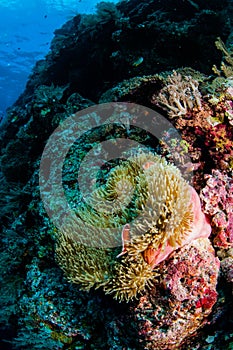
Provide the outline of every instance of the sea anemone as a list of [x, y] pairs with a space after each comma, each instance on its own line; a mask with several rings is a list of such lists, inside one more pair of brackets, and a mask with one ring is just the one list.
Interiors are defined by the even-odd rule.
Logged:
[[[88, 290], [92, 287], [98, 288], [102, 287], [106, 294], [111, 294], [119, 300], [129, 300], [141, 293], [148, 287], [152, 286], [157, 275], [155, 267], [173, 251], [199, 237], [208, 237], [210, 233], [210, 226], [205, 216], [202, 212], [199, 197], [193, 188], [183, 179], [180, 170], [157, 155], [141, 152], [137, 155], [129, 157], [118, 165], [111, 169], [100, 185], [88, 198], [88, 203], [93, 203], [92, 207], [84, 203], [76, 208], [76, 217], [73, 223], [64, 227], [58, 238], [56, 252], [58, 261], [70, 282], [78, 283], [82, 289]], [[122, 252], [118, 247], [121, 243]]]

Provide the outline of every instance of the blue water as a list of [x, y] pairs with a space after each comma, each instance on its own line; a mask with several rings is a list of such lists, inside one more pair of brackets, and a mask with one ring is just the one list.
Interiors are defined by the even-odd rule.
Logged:
[[[0, 118], [5, 115], [7, 107], [13, 104], [16, 99], [24, 89], [27, 79], [36, 61], [43, 58], [49, 50], [50, 44], [54, 30], [60, 27], [64, 23], [78, 13], [94, 13], [97, 0], [5, 0], [1, 0], [0, 3]], [[111, 2], [117, 2], [116, 0]]]

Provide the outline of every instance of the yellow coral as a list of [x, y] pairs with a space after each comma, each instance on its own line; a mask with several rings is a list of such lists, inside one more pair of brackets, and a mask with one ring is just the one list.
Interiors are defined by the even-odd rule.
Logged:
[[165, 85], [161, 90], [159, 94], [152, 97], [153, 101], [168, 111], [168, 115], [172, 118], [183, 115], [187, 114], [189, 110], [191, 110], [195, 107], [200, 109], [202, 104], [201, 101], [201, 95], [198, 89], [199, 82], [190, 76], [183, 76], [179, 73], [177, 71], [173, 71], [173, 74], [167, 77], [167, 81]]
[[221, 77], [221, 73], [223, 73], [225, 77], [232, 77], [233, 75], [233, 52], [232, 52], [229, 50], [227, 48], [223, 41], [222, 41], [220, 37], [219, 36], [215, 42], [216, 48], [222, 52], [224, 56], [226, 63], [223, 61], [221, 62], [220, 71], [215, 64], [212, 68], [215, 74], [216, 74]]

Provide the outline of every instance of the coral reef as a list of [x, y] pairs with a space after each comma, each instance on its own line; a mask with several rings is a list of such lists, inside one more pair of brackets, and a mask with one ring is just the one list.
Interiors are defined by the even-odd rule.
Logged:
[[221, 262], [221, 271], [226, 280], [226, 282], [230, 284], [232, 291], [232, 295], [233, 293], [233, 254], [232, 254], [233, 252], [231, 248], [231, 256], [225, 257]]
[[150, 292], [146, 292], [140, 299], [135, 310], [135, 316], [138, 322], [139, 333], [144, 344], [144, 349], [177, 349], [182, 343], [185, 337], [195, 332], [203, 323], [207, 322], [207, 317], [216, 301], [217, 295], [215, 288], [217, 281], [219, 266], [219, 261], [214, 255], [214, 251], [208, 239], [200, 238], [185, 246], [171, 256], [160, 265], [161, 277], [159, 282]]
[[[180, 141], [170, 135], [164, 135], [160, 142], [161, 146], [161, 154], [165, 155], [168, 160], [180, 162], [184, 169], [194, 171], [194, 182], [196, 190], [200, 190], [204, 179], [202, 174], [208, 173], [213, 169], [218, 169], [226, 172], [230, 175], [232, 168], [233, 147], [232, 108], [232, 78], [223, 79], [215, 78], [211, 83], [207, 82], [207, 78], [203, 75], [195, 73], [196, 78], [200, 83], [200, 92], [205, 85], [205, 96], [203, 93], [197, 105], [194, 104], [191, 97], [192, 107], [187, 109], [181, 104], [176, 105], [176, 114], [170, 107], [174, 108], [168, 104], [166, 106], [160, 103], [161, 96], [161, 92], [157, 93], [151, 97], [152, 103], [160, 104], [167, 112], [174, 126], [181, 132], [183, 144], [181, 146]], [[169, 84], [170, 91], [176, 91], [177, 87], [174, 81], [174, 86], [170, 86], [171, 80], [169, 75], [165, 80], [165, 90]], [[185, 158], [186, 153], [190, 156], [193, 164], [185, 164]], [[188, 72], [184, 69], [181, 73], [185, 78]], [[183, 92], [180, 92], [177, 96], [179, 100], [179, 94], [183, 96]], [[182, 115], [184, 109], [186, 115]]]
[[212, 170], [212, 174], [205, 175], [206, 185], [201, 191], [200, 196], [203, 204], [203, 208], [205, 213], [210, 216], [211, 220], [212, 232], [214, 236], [214, 245], [218, 247], [227, 248], [233, 248], [233, 210], [232, 212], [233, 204], [233, 181], [232, 177], [227, 176], [227, 174], [218, 170]]
[[[111, 348], [114, 336], [118, 344], [119, 348], [123, 348], [127, 343], [131, 348], [137, 347], [133, 340], [133, 335], [124, 340], [123, 333], [124, 335], [123, 323], [128, 322], [129, 314], [117, 304], [117, 309], [113, 302], [108, 304], [109, 313], [104, 312], [106, 300], [101, 294], [88, 294], [77, 289], [75, 285], [67, 284], [62, 277], [61, 270], [55, 266], [46, 268], [42, 264], [40, 258], [36, 258], [27, 266], [26, 271], [25, 283], [18, 298], [18, 306], [20, 310], [19, 318], [20, 330], [12, 343], [15, 349], [62, 349], [66, 348], [71, 349], [75, 348], [84, 349], [90, 347], [94, 344], [97, 349], [103, 349]], [[137, 334], [131, 329], [130, 329], [135, 338]]]
[[[55, 36], [51, 44], [51, 50], [45, 60], [40, 60], [36, 65], [26, 87], [25, 92], [18, 101], [22, 106], [26, 104], [28, 99], [38, 85], [50, 86], [53, 81], [54, 86], [64, 86], [69, 83], [69, 95], [78, 91], [81, 95], [96, 102], [101, 94], [123, 80], [138, 76], [153, 74], [182, 67], [192, 67], [208, 74], [212, 73], [212, 63], [220, 64], [221, 58], [214, 44], [218, 36], [225, 42], [231, 31], [232, 6], [230, 0], [221, 1], [217, 0], [210, 3], [205, 3], [196, 0], [197, 7], [193, 6], [194, 2], [177, 0], [173, 1], [142, 1], [133, 0], [114, 5], [110, 3], [100, 5], [96, 14], [87, 16], [78, 15], [63, 25], [63, 27], [55, 31]], [[137, 66], [133, 63], [142, 57], [144, 61]], [[173, 13], [176, 6], [177, 12]]]
[[200, 109], [202, 104], [201, 101], [201, 94], [198, 89], [198, 81], [194, 80], [191, 76], [183, 76], [179, 73], [173, 70], [173, 74], [167, 77], [165, 86], [160, 90], [159, 94], [153, 95], [151, 100], [159, 105], [166, 108], [170, 117], [175, 117], [188, 115], [186, 114], [195, 107]]
[[[56, 32], [48, 55], [35, 65], [24, 92], [10, 109], [0, 129], [1, 192], [1, 225], [0, 270], [1, 274], [0, 347], [4, 349], [110, 349], [144, 350], [149, 349], [231, 349], [233, 344], [232, 325], [232, 172], [233, 106], [232, 57], [233, 9], [231, 0], [214, 0], [210, 2], [174, 0], [143, 1], [131, 0], [117, 4], [101, 3], [94, 15], [77, 15]], [[156, 158], [143, 160], [139, 167], [126, 162], [109, 164], [101, 171], [98, 188], [87, 197], [94, 204], [100, 196], [109, 200], [111, 212], [105, 202], [107, 226], [101, 235], [99, 221], [105, 221], [84, 205], [77, 184], [78, 163], [91, 147], [96, 147], [99, 129], [95, 134], [95, 139], [82, 140], [76, 153], [71, 150], [64, 164], [64, 189], [70, 205], [77, 210], [76, 222], [61, 233], [50, 221], [41, 202], [38, 183], [40, 159], [45, 143], [55, 128], [72, 114], [98, 102], [124, 101], [136, 103], [160, 112], [151, 122], [157, 128], [163, 114], [179, 132], [181, 137], [177, 138], [171, 129], [164, 132], [159, 140], [144, 132], [125, 130], [119, 125], [115, 130], [107, 130], [112, 138], [131, 137], [149, 148]], [[149, 189], [153, 192], [153, 201], [147, 205], [155, 209], [152, 214], [145, 210], [147, 221], [140, 214]], [[92, 127], [94, 115], [78, 119], [78, 126], [81, 130]], [[80, 232], [83, 214], [89, 222], [77, 242], [76, 228]], [[92, 180], [93, 170], [99, 163], [97, 148], [96, 157], [86, 175]], [[87, 241], [96, 242], [98, 233], [105, 247], [87, 246]], [[216, 287], [219, 262], [214, 256], [213, 246], [221, 262], [220, 276]], [[121, 182], [114, 188], [119, 175], [129, 179], [128, 185]], [[63, 267], [71, 283], [67, 283], [58, 264]], [[162, 167], [166, 164], [165, 168], [174, 171], [172, 180]], [[152, 178], [158, 168], [164, 176]], [[131, 167], [133, 177], [125, 171]], [[183, 177], [175, 170], [178, 165]], [[144, 114], [145, 124], [150, 116]], [[106, 247], [110, 241], [116, 245]], [[158, 192], [162, 182], [163, 192]], [[129, 202], [126, 193], [131, 195]], [[202, 213], [198, 193], [201, 199]]]
[[221, 63], [220, 70], [214, 65], [212, 69], [213, 69], [214, 73], [220, 76], [222, 72], [225, 77], [232, 77], [233, 75], [233, 52], [232, 52], [229, 50], [227, 48], [224, 43], [219, 36], [215, 42], [216, 47], [223, 53], [226, 63], [223, 60]]

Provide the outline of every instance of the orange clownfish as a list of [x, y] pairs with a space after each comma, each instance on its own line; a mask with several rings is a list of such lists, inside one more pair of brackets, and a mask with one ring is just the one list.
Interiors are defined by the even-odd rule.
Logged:
[[117, 258], [125, 254], [126, 253], [127, 253], [128, 244], [130, 243], [130, 226], [129, 224], [125, 224], [123, 228], [121, 236], [122, 240], [122, 251], [121, 253], [117, 255]]

